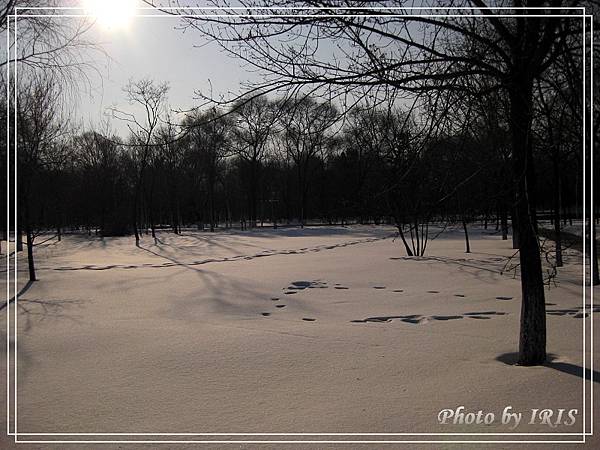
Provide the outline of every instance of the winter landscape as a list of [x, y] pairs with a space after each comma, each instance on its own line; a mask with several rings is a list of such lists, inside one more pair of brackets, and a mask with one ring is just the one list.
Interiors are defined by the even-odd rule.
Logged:
[[44, 2], [7, 0], [0, 4], [3, 79], [1, 152], [2, 200], [1, 280], [7, 293], [0, 307], [6, 428], [0, 438], [0, 448], [414, 448], [533, 448], [597, 447], [599, 359], [594, 348], [600, 304], [594, 193], [594, 147], [600, 138], [599, 111], [591, 96], [599, 53], [595, 5], [587, 2], [455, 2], [451, 3], [261, 1], [188, 5], [177, 2], [95, 1]]
[[[449, 432], [576, 432], [574, 427], [522, 424], [513, 429], [498, 422], [490, 425], [440, 425], [437, 412], [465, 404], [469, 410], [499, 413], [509, 404], [517, 411], [530, 411], [531, 407], [582, 409], [582, 254], [568, 250], [556, 286], [546, 291], [549, 347], [553, 354], [544, 367], [514, 367], [520, 312], [520, 280], [503, 270], [514, 249], [493, 230], [473, 227], [471, 254], [465, 254], [462, 230], [447, 229], [431, 242], [430, 255], [415, 259], [404, 256], [392, 227], [353, 226], [214, 233], [159, 233], [157, 245], [146, 237], [138, 249], [127, 238], [91, 239], [86, 236], [68, 236], [59, 243], [41, 245], [38, 251], [40, 281], [19, 296], [19, 427], [25, 432], [170, 432], [393, 433], [405, 430], [418, 433]], [[25, 266], [18, 274], [26, 278]]]

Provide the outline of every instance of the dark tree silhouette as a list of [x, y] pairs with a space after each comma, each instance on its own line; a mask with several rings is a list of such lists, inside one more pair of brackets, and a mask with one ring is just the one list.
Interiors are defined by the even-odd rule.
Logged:
[[[131, 133], [134, 146], [139, 151], [137, 159], [138, 168], [134, 183], [133, 204], [131, 214], [131, 223], [135, 237], [136, 246], [139, 246], [140, 237], [138, 226], [138, 220], [144, 175], [150, 159], [154, 139], [162, 118], [166, 113], [165, 108], [166, 98], [169, 88], [167, 83], [158, 84], [148, 78], [136, 81], [132, 80], [123, 89], [130, 104], [142, 108], [141, 119], [134, 113], [126, 112], [116, 108], [111, 108], [112, 114], [116, 119], [126, 122]], [[154, 227], [152, 227], [153, 238], [155, 236]], [[152, 211], [152, 204], [148, 206]]]

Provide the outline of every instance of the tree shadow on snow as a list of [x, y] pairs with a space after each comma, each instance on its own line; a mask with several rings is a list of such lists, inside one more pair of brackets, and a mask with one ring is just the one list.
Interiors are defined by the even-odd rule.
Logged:
[[0, 306], [0, 310], [4, 309], [7, 305], [12, 303], [17, 297], [22, 295], [22, 294], [26, 293], [33, 284], [33, 281], [29, 280], [23, 288], [18, 292], [16, 296], [14, 296], [6, 302], [1, 305]]
[[[600, 383], [600, 372], [596, 371], [592, 371], [586, 367], [584, 375], [583, 367], [570, 363], [558, 360], [558, 356], [554, 354], [548, 354], [546, 363], [542, 366], [551, 368], [555, 370], [589, 380], [593, 379], [594, 383]], [[517, 365], [518, 357], [518, 353], [516, 352], [502, 354], [496, 357], [496, 360], [508, 365]]]
[[179, 266], [189, 270], [196, 274], [202, 282], [201, 289], [201, 295], [195, 296], [171, 297], [171, 311], [175, 316], [194, 320], [192, 313], [204, 302], [210, 302], [213, 311], [229, 315], [234, 314], [250, 317], [254, 317], [260, 309], [264, 308], [265, 294], [256, 290], [242, 282], [224, 276], [217, 272], [205, 270], [197, 267], [200, 263], [211, 262], [219, 262], [215, 259], [198, 262], [186, 263], [171, 256], [160, 254], [145, 247], [139, 248], [154, 255], [166, 259], [174, 266]]

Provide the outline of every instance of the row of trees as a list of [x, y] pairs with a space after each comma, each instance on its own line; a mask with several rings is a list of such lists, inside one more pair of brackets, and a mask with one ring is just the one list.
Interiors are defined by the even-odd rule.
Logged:
[[[275, 226], [282, 223], [303, 225], [309, 220], [327, 223], [384, 222], [396, 224], [408, 255], [424, 255], [428, 239], [427, 228], [431, 221], [462, 223], [468, 248], [467, 223], [477, 220], [493, 222], [506, 240], [510, 222], [514, 217], [514, 190], [507, 178], [510, 171], [510, 149], [505, 110], [497, 93], [478, 98], [454, 94], [423, 96], [408, 106], [391, 103], [357, 106], [348, 112], [325, 100], [308, 96], [280, 99], [258, 96], [242, 100], [227, 109], [210, 108], [187, 115], [176, 124], [167, 106], [168, 86], [148, 79], [130, 82], [124, 90], [129, 102], [141, 106], [140, 115], [113, 109], [114, 118], [127, 122], [131, 134], [121, 138], [108, 129], [74, 131], [60, 108], [60, 86], [49, 77], [33, 77], [19, 94], [18, 105], [20, 231], [31, 241], [38, 230], [54, 229], [59, 236], [64, 228], [79, 229], [104, 236], [134, 234], [138, 245], [142, 228], [156, 238], [156, 228], [168, 228], [178, 234], [184, 225], [201, 228]], [[561, 136], [554, 136], [553, 114], [565, 107], [548, 109], [542, 86], [538, 87], [533, 158], [552, 178], [539, 183], [534, 192], [539, 207], [560, 232], [560, 222], [581, 215], [581, 156], [575, 123], [564, 120]], [[561, 264], [560, 244], [555, 258]], [[562, 149], [547, 153], [549, 145]]]

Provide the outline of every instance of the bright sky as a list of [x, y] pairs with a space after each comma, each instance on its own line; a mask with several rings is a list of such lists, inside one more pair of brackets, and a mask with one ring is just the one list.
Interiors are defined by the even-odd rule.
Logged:
[[[91, 123], [96, 124], [103, 115], [107, 107], [114, 106], [127, 111], [135, 112], [127, 102], [122, 89], [130, 79], [151, 78], [159, 82], [170, 83], [169, 102], [174, 109], [186, 109], [198, 104], [200, 100], [194, 100], [194, 91], [199, 90], [209, 95], [212, 83], [213, 95], [225, 94], [232, 90], [237, 92], [240, 82], [251, 77], [241, 66], [239, 62], [220, 52], [216, 44], [206, 45], [198, 32], [174, 29], [182, 24], [177, 18], [172, 16], [132, 17], [124, 19], [118, 15], [113, 17], [113, 10], [104, 5], [104, 0], [99, 0], [99, 19], [87, 38], [101, 43], [110, 60], [104, 58], [98, 59], [98, 69], [102, 76], [101, 80], [96, 76], [92, 76], [92, 93], [82, 90], [76, 112], [86, 128]], [[113, 120], [111, 126], [125, 138], [127, 131], [126, 125]], [[108, 0], [116, 5], [116, 11], [121, 11], [123, 0]], [[138, 14], [148, 14], [143, 10], [137, 10]]]
[[[85, 8], [85, 12], [96, 18], [94, 26], [85, 36], [85, 40], [98, 43], [107, 56], [100, 57], [97, 52], [91, 51], [96, 70], [88, 70], [90, 85], [84, 83], [81, 87], [74, 112], [74, 119], [86, 129], [92, 127], [105, 131], [101, 123], [109, 118], [112, 131], [126, 138], [129, 133], [127, 123], [113, 118], [107, 109], [112, 107], [143, 118], [144, 114], [141, 106], [129, 105], [123, 89], [129, 81], [150, 78], [158, 83], [167, 82], [170, 86], [168, 101], [172, 110], [187, 110], [202, 103], [195, 93], [199, 91], [214, 98], [224, 97], [231, 98], [240, 93], [241, 84], [250, 81], [260, 81], [260, 74], [251, 70], [246, 70], [241, 60], [223, 53], [217, 43], [208, 43], [199, 32], [193, 29], [182, 30], [182, 21], [177, 17], [153, 10], [135, 8], [147, 5], [139, 0], [65, 0], [64, 4]], [[334, 54], [337, 43], [324, 40], [319, 43], [318, 52], [324, 55]], [[207, 6], [210, 2], [198, 0], [195, 4]], [[69, 11], [80, 15], [83, 10], [77, 9]], [[81, 18], [67, 18], [78, 22]]]

